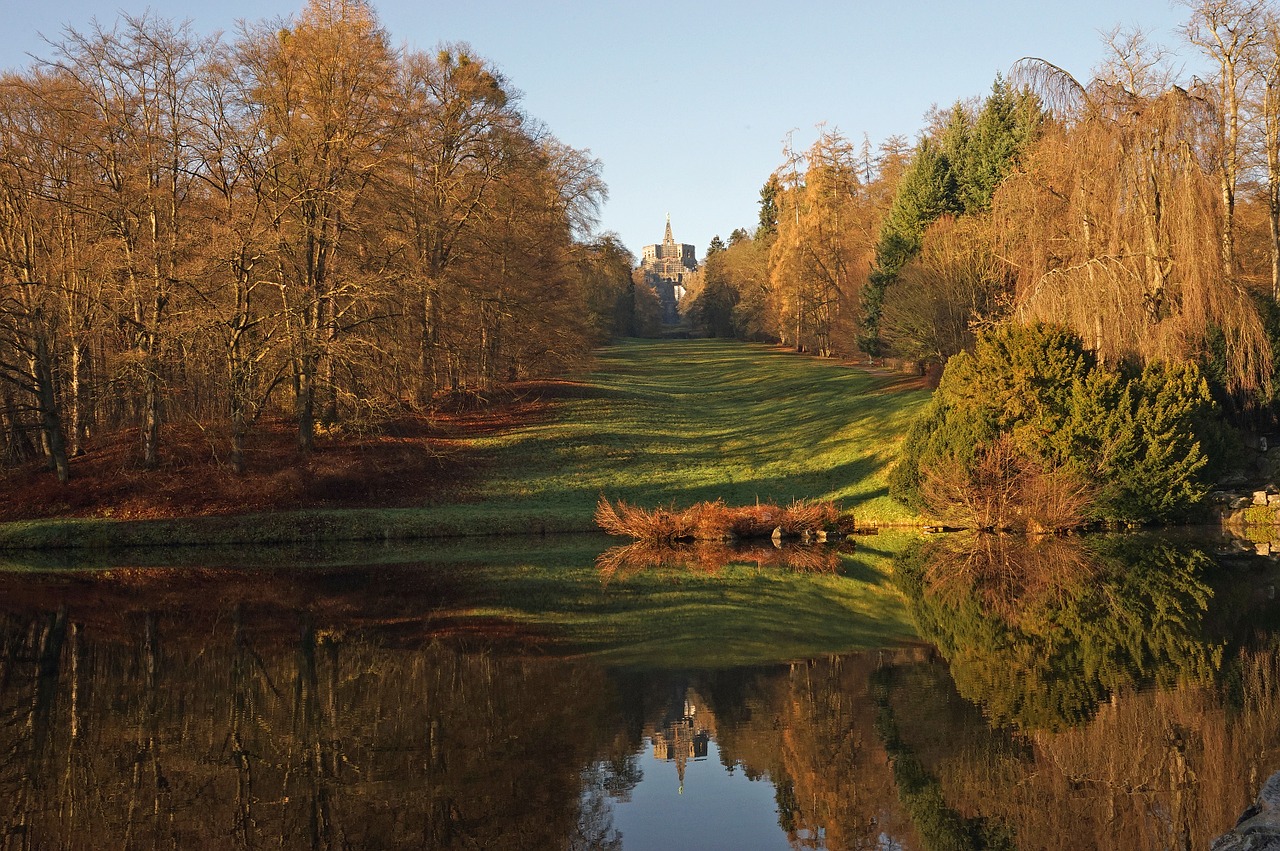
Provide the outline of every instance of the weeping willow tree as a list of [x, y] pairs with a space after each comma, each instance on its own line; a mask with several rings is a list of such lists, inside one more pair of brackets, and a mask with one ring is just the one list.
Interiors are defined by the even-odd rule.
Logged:
[[1228, 389], [1237, 395], [1268, 390], [1272, 356], [1265, 333], [1249, 293], [1222, 267], [1221, 200], [1215, 167], [1220, 116], [1212, 103], [1174, 85], [1156, 57], [1146, 52], [1140, 35], [1112, 34], [1113, 63], [1085, 85], [1045, 60], [1023, 59], [1015, 68], [1015, 79], [1035, 91], [1053, 115], [1022, 171], [1008, 177], [992, 203], [993, 230], [1003, 240], [998, 252], [1013, 266], [1015, 310], [1024, 321], [1049, 321], [1069, 324], [1105, 363], [1193, 360], [1209, 350], [1211, 337], [1221, 334]]

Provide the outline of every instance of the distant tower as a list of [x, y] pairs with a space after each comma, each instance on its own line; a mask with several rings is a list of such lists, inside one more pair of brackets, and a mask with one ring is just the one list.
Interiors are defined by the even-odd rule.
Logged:
[[673, 237], [670, 216], [668, 212], [663, 243], [644, 246], [641, 265], [647, 281], [658, 293], [663, 309], [663, 323], [674, 324], [679, 321], [678, 304], [684, 293], [684, 276], [698, 270], [695, 245], [676, 243]]

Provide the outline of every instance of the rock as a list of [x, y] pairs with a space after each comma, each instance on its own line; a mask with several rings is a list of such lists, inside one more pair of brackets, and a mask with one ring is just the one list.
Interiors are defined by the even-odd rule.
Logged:
[[1261, 542], [1255, 544], [1255, 550], [1257, 555], [1262, 556], [1270, 556], [1272, 552], [1272, 546], [1270, 542]]
[[775, 527], [771, 535], [771, 539], [773, 544], [776, 548], [780, 548], [782, 543], [783, 536], [781, 527]]
[[815, 534], [815, 541], [818, 543], [826, 543], [828, 534], [826, 530], [817, 530]]
[[1270, 506], [1280, 505], [1280, 494], [1268, 494], [1267, 500], [1267, 504]]
[[1253, 503], [1252, 499], [1246, 496], [1242, 496], [1233, 500], [1230, 504], [1230, 506], [1233, 510], [1237, 510], [1250, 507]]
[[1265, 782], [1254, 803], [1244, 811], [1234, 828], [1216, 839], [1211, 846], [1211, 851], [1280, 851], [1280, 772], [1276, 772]]
[[1263, 490], [1253, 492], [1252, 504], [1257, 505], [1264, 506], [1268, 504], [1268, 492]]

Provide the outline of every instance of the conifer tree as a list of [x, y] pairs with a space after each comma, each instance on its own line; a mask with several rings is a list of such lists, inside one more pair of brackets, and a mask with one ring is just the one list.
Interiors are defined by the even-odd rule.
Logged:
[[920, 142], [911, 164], [903, 177], [893, 204], [882, 227], [875, 253], [876, 262], [863, 293], [864, 336], [860, 347], [870, 354], [880, 354], [879, 328], [885, 291], [905, 263], [919, 251], [925, 228], [942, 215], [959, 213], [962, 208], [951, 163], [939, 145], [926, 138]]

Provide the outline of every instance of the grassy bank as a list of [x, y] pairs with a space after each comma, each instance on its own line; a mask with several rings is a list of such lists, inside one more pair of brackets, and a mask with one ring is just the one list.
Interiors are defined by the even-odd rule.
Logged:
[[594, 372], [578, 381], [560, 383], [545, 416], [538, 421], [472, 438], [462, 450], [482, 470], [477, 487], [465, 501], [426, 508], [317, 510], [157, 521], [43, 520], [0, 525], [0, 547], [86, 547], [206, 544], [271, 544], [329, 540], [382, 540], [473, 535], [585, 531], [593, 528], [592, 513], [600, 494], [644, 506], [723, 499], [729, 504], [821, 498], [839, 500], [863, 522], [908, 522], [912, 517], [887, 497], [886, 476], [907, 423], [928, 395], [892, 376], [882, 376], [761, 346], [705, 339], [701, 341], [626, 341], [603, 349]]

